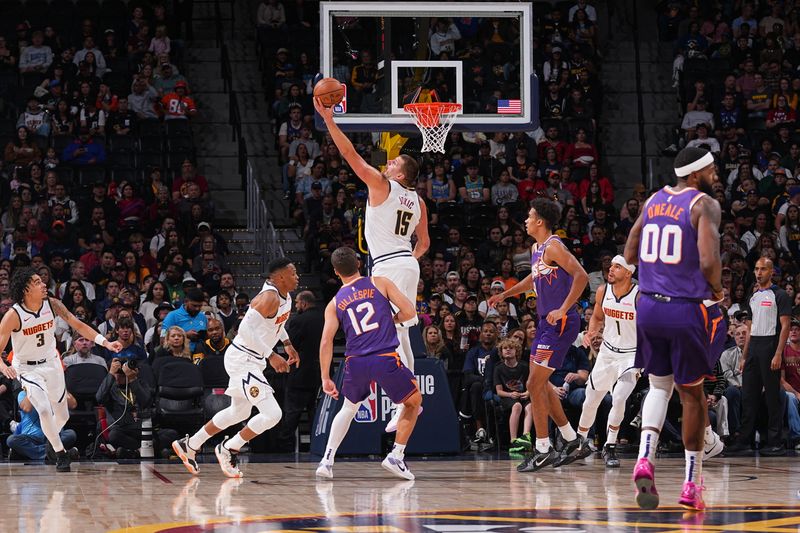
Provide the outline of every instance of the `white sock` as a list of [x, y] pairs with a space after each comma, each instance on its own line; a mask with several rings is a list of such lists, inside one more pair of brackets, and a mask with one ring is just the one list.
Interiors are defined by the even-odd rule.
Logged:
[[576, 433], [584, 439], [588, 439], [588, 434], [589, 430], [583, 430], [579, 428]]
[[693, 482], [697, 484], [701, 484], [702, 476], [702, 461], [703, 451], [693, 451], [685, 450], [685, 482]]
[[413, 373], [414, 371], [414, 355], [411, 347], [409, 327], [402, 327], [398, 326], [397, 329], [398, 338], [400, 343], [397, 350], [403, 364]]
[[399, 444], [395, 443], [392, 450], [391, 455], [392, 455], [397, 459], [403, 460], [404, 456], [404, 451], [406, 447], [407, 446], [403, 444]]
[[211, 437], [205, 429], [205, 426], [203, 426], [193, 435], [189, 438], [188, 442], [188, 446], [194, 451], [200, 451], [204, 443]]
[[241, 436], [241, 432], [238, 432], [235, 436], [230, 439], [223, 444], [225, 448], [233, 453], [238, 453], [241, 448], [247, 443]]
[[333, 419], [329, 433], [326, 451], [323, 457], [322, 462], [333, 466], [336, 452], [346, 435], [359, 406], [345, 399], [343, 406]]
[[544, 453], [548, 452], [551, 447], [550, 438], [536, 438], [536, 442], [535, 445], [537, 452]]
[[559, 431], [564, 439], [569, 442], [575, 440], [577, 437], [576, 433], [569, 423], [568, 423], [563, 426], [558, 427]]
[[654, 458], [659, 438], [659, 434], [652, 430], [642, 430], [640, 438], [639, 454], [638, 457], [640, 459], [645, 458], [652, 462]]
[[714, 442], [714, 433], [710, 425], [709, 425], [705, 427], [705, 429], [704, 440], [706, 444], [710, 444]]
[[619, 431], [619, 426], [615, 429], [613, 429], [609, 426], [607, 430], [607, 437], [606, 444], [616, 444], [617, 442], [618, 435]]

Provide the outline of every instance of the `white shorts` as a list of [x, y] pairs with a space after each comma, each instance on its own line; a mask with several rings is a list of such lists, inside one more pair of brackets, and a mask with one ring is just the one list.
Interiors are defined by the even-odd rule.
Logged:
[[[419, 262], [413, 257], [399, 257], [380, 262], [372, 268], [371, 275], [385, 277], [392, 281], [405, 296], [414, 304], [416, 303], [417, 292], [417, 288], [420, 277]], [[416, 316], [412, 319], [397, 326], [409, 327], [418, 323], [418, 319]], [[393, 306], [393, 310], [397, 311], [397, 307]]]
[[634, 372], [637, 380], [641, 374], [641, 370], [634, 367], [635, 351], [628, 354], [619, 354], [606, 349], [601, 345], [596, 362], [590, 374], [587, 386], [595, 390], [603, 392], [607, 392], [612, 390], [614, 385], [625, 372]]
[[229, 376], [229, 385], [225, 393], [232, 397], [237, 397], [245, 399], [255, 406], [269, 394], [274, 394], [274, 390], [263, 375], [267, 363], [266, 358], [259, 358], [232, 345], [226, 351], [224, 358], [224, 367]]
[[56, 356], [52, 356], [47, 362], [36, 365], [29, 365], [15, 358], [12, 365], [17, 371], [21, 385], [37, 412], [43, 409], [51, 409], [51, 404], [57, 404], [66, 400], [66, 392], [64, 372], [60, 359]]

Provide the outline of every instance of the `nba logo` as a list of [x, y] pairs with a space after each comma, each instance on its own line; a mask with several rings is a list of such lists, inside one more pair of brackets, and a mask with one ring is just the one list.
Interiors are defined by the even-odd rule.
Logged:
[[333, 106], [333, 110], [334, 114], [345, 114], [347, 111], [347, 85], [343, 83], [342, 86], [344, 93], [342, 101], [340, 103]]
[[355, 418], [355, 422], [360, 423], [371, 423], [377, 421], [378, 417], [377, 384], [373, 381], [370, 385], [370, 392], [368, 397], [360, 403]]

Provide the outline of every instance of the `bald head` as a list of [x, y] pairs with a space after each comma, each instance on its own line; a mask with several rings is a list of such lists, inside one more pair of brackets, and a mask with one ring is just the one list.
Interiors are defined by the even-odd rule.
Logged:
[[754, 271], [757, 283], [761, 289], [769, 288], [772, 284], [772, 278], [774, 269], [773, 262], [769, 257], [762, 257], [757, 260]]
[[297, 294], [295, 298], [295, 304], [298, 312], [302, 312], [315, 306], [316, 304], [316, 297], [313, 292], [308, 290], [304, 290]]

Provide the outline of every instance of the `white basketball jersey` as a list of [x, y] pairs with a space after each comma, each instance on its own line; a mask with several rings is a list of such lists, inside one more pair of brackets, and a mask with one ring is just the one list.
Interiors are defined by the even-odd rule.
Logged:
[[633, 285], [630, 291], [619, 299], [615, 296], [611, 285], [607, 283], [602, 305], [605, 316], [605, 325], [603, 335], [603, 342], [605, 347], [616, 353], [635, 353], [637, 345], [636, 324], [636, 300], [639, 290], [638, 285]]
[[256, 352], [258, 356], [268, 357], [279, 340], [279, 334], [289, 317], [292, 305], [291, 297], [287, 294], [284, 299], [276, 287], [267, 281], [264, 284], [260, 293], [272, 291], [278, 295], [280, 302], [278, 310], [272, 318], [265, 318], [256, 310], [251, 308], [247, 310], [241, 322], [236, 336], [233, 341], [234, 345], [246, 351]]
[[389, 179], [390, 189], [388, 196], [382, 204], [376, 207], [367, 204], [365, 212], [365, 228], [364, 233], [371, 258], [373, 266], [380, 262], [399, 257], [412, 257], [411, 237], [421, 217], [420, 200], [415, 190], [406, 188], [395, 181]]
[[48, 300], [44, 300], [41, 308], [38, 313], [27, 310], [20, 304], [13, 304], [12, 309], [19, 315], [20, 329], [11, 333], [11, 339], [15, 363], [25, 363], [29, 361], [38, 361], [51, 358], [57, 354], [57, 349], [55, 335], [55, 316]]

